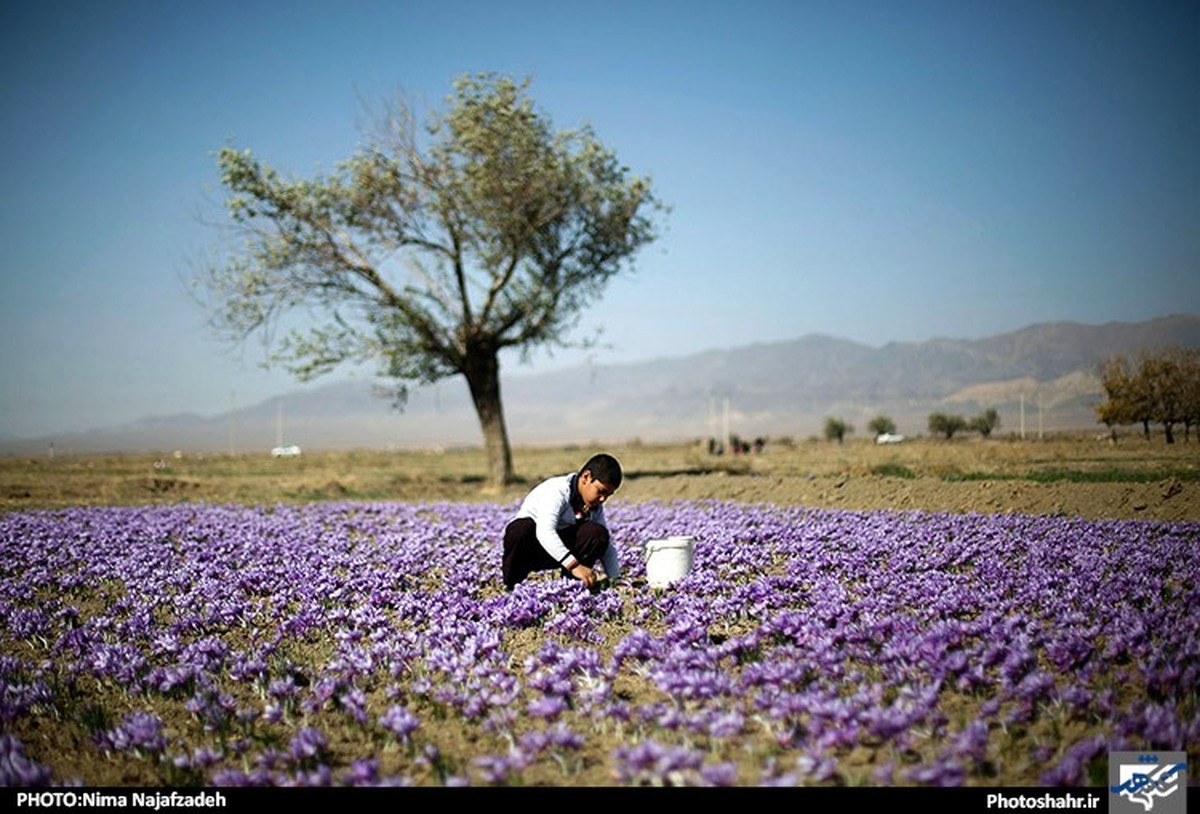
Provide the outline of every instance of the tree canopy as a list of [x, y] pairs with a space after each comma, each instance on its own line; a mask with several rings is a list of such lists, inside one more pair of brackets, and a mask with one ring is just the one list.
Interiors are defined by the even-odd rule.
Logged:
[[[239, 341], [260, 333], [272, 348], [272, 358], [304, 381], [349, 363], [372, 362], [398, 404], [403, 404], [409, 386], [463, 374], [469, 387], [487, 446], [489, 481], [495, 484], [514, 478], [500, 391], [499, 352], [516, 347], [524, 357], [535, 347], [587, 343], [570, 336], [580, 311], [592, 304], [639, 250], [657, 238], [658, 216], [664, 211], [647, 178], [631, 174], [588, 127], [556, 132], [528, 96], [528, 84], [490, 73], [456, 79], [445, 111], [419, 124], [416, 111], [402, 98], [387, 107], [360, 149], [329, 175], [289, 180], [248, 151], [226, 147], [217, 154], [229, 217], [241, 240], [201, 281], [214, 327], [222, 335]], [[274, 333], [291, 314], [281, 337]]]
[[867, 426], [873, 434], [877, 436], [882, 435], [890, 435], [895, 433], [897, 428], [895, 422], [890, 416], [884, 415], [878, 415], [871, 419]]
[[1111, 428], [1128, 424], [1141, 424], [1148, 437], [1151, 423], [1162, 423], [1167, 443], [1174, 443], [1174, 426], [1181, 423], [1185, 429], [1185, 437], [1190, 434], [1191, 426], [1200, 422], [1200, 349], [1172, 346], [1145, 353], [1132, 360], [1123, 356], [1111, 356], [1101, 365], [1100, 378], [1107, 399], [1096, 407], [1098, 419]]
[[938, 434], [949, 440], [958, 432], [968, 429], [968, 421], [962, 416], [936, 412], [929, 415], [928, 420], [928, 428], [931, 433]]
[[969, 421], [967, 425], [967, 429], [978, 432], [985, 438], [990, 437], [992, 432], [1000, 426], [1000, 417], [998, 411], [994, 408], [986, 408], [984, 412]]
[[827, 417], [824, 424], [824, 437], [830, 441], [835, 441], [840, 444], [844, 442], [844, 439], [847, 434], [853, 433], [854, 429], [852, 425], [843, 419], [834, 417]]

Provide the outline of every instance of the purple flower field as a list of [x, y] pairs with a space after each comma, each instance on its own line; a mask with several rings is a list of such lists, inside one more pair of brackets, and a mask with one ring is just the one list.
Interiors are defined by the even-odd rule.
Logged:
[[[720, 502], [612, 504], [609, 511], [626, 572], [619, 587], [590, 594], [577, 582], [547, 575], [502, 591], [497, 539], [514, 505], [350, 503], [263, 507], [204, 505], [13, 512], [0, 518], [0, 785], [787, 785], [1102, 785], [1108, 750], [1200, 750], [1200, 524], [891, 512], [846, 512]], [[638, 542], [675, 533], [696, 537], [695, 569], [667, 590], [647, 588]]]

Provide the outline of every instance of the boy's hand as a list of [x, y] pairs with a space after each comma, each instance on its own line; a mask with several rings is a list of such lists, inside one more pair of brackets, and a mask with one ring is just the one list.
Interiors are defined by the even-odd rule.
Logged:
[[583, 564], [578, 564], [570, 572], [573, 576], [583, 581], [588, 588], [593, 587], [597, 580], [597, 575], [593, 569]]

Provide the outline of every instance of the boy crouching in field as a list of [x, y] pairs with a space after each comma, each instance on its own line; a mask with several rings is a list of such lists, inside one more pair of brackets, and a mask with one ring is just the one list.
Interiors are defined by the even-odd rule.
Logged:
[[604, 513], [604, 503], [620, 486], [622, 479], [621, 465], [613, 456], [601, 453], [591, 457], [578, 472], [549, 478], [530, 491], [505, 529], [503, 545], [503, 577], [506, 588], [510, 590], [534, 571], [561, 569], [563, 573], [583, 581], [588, 588], [598, 586], [599, 578], [594, 567], [599, 560], [602, 564], [604, 575], [611, 583], [620, 576], [620, 567], [615, 546], [610, 544], [610, 535]]

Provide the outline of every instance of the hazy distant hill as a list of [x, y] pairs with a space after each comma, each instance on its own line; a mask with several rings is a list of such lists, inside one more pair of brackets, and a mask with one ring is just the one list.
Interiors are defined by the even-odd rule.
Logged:
[[[504, 380], [504, 404], [513, 444], [690, 439], [720, 434], [725, 426], [744, 437], [803, 437], [819, 433], [826, 416], [842, 417], [864, 435], [873, 416], [888, 414], [905, 434], [923, 434], [928, 413], [938, 410], [971, 416], [992, 407], [1002, 415], [1000, 433], [1064, 429], [1099, 429], [1092, 408], [1101, 398], [1095, 373], [1100, 362], [1112, 354], [1132, 355], [1172, 344], [1200, 348], [1200, 315], [1177, 315], [1145, 322], [1086, 325], [1065, 322], [1040, 324], [980, 340], [939, 339], [874, 347], [823, 335], [631, 364], [574, 368], [538, 376], [509, 369]], [[415, 391], [403, 413], [396, 412], [364, 382], [338, 382], [316, 390], [298, 392], [217, 417], [186, 415], [147, 418], [129, 425], [45, 439], [0, 441], [0, 452], [44, 452], [50, 443], [63, 452], [126, 451], [266, 451], [276, 444], [282, 426], [282, 441], [311, 449], [478, 444], [482, 437], [463, 382], [457, 379]]]

